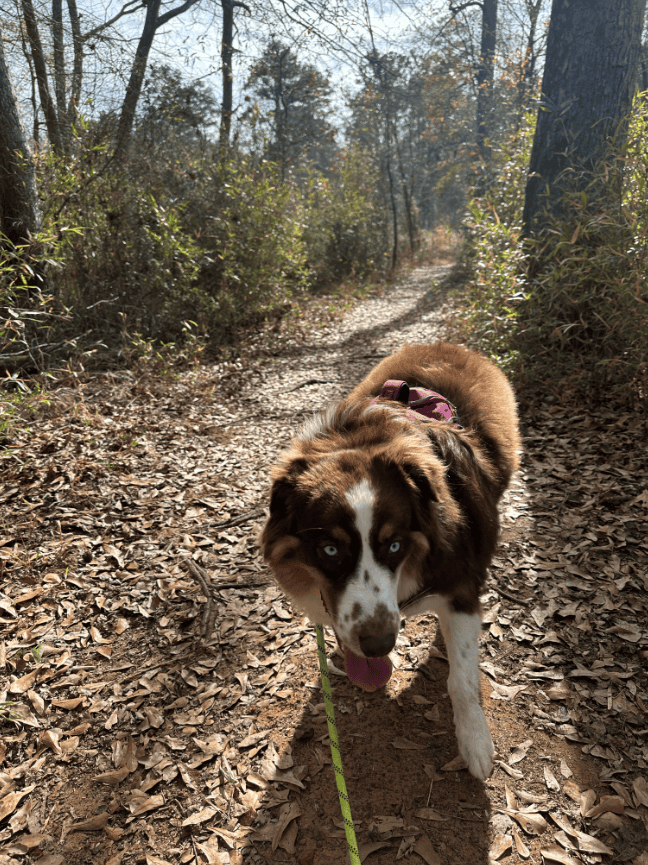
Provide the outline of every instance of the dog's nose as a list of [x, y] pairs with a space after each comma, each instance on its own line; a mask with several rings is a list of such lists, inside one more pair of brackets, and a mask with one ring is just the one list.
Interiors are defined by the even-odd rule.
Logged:
[[396, 636], [391, 634], [381, 636], [369, 635], [359, 637], [359, 645], [365, 657], [385, 657], [393, 648], [396, 641]]

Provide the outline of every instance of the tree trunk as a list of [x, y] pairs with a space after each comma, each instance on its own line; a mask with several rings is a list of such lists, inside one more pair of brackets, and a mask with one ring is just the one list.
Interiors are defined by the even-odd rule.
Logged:
[[518, 128], [527, 102], [528, 94], [532, 87], [535, 73], [536, 57], [535, 41], [537, 26], [542, 0], [526, 0], [527, 11], [529, 16], [529, 29], [524, 59], [521, 66], [520, 77], [518, 83], [518, 113], [517, 124]]
[[35, 70], [41, 104], [44, 113], [46, 126], [51, 146], [60, 153], [63, 149], [62, 142], [56, 109], [52, 100], [49, 89], [45, 59], [32, 0], [22, 0], [22, 8], [33, 61]]
[[223, 12], [222, 41], [221, 57], [222, 61], [222, 89], [223, 93], [219, 139], [219, 150], [224, 154], [229, 146], [231, 128], [233, 93], [233, 74], [232, 69], [233, 47], [233, 30], [234, 8], [240, 7], [250, 12], [249, 6], [239, 0], [220, 0]]
[[81, 91], [83, 71], [83, 40], [80, 27], [80, 20], [76, 0], [67, 0], [68, 12], [71, 26], [73, 47], [73, 66], [70, 93], [67, 109], [67, 118], [70, 126], [76, 122], [78, 114]]
[[233, 92], [232, 60], [233, 52], [233, 22], [234, 4], [233, 0], [221, 0], [223, 18], [221, 55], [222, 65], [222, 102], [219, 141], [219, 148], [222, 154], [226, 151], [229, 145], [231, 125]]
[[22, 126], [10, 74], [5, 60], [3, 31], [0, 25], [0, 115], [2, 119], [0, 126], [0, 231], [15, 245], [26, 242], [41, 229], [41, 217], [37, 191], [35, 170], [33, 161]]
[[482, 0], [482, 22], [480, 56], [480, 62], [477, 73], [477, 86], [478, 90], [477, 105], [477, 133], [476, 140], [480, 156], [483, 162], [488, 164], [491, 156], [491, 150], [488, 140], [492, 123], [492, 98], [497, 31], [498, 0]]
[[[118, 164], [125, 162], [129, 150], [135, 114], [145, 74], [149, 54], [157, 29], [192, 6], [198, 0], [187, 0], [178, 7], [167, 11], [162, 15], [158, 15], [161, 5], [161, 0], [148, 0], [145, 22], [136, 52], [120, 115], [116, 137], [116, 144], [112, 159]], [[24, 3], [32, 0], [23, 0]]]
[[135, 114], [145, 74], [148, 57], [157, 26], [158, 15], [162, 0], [149, 0], [146, 7], [146, 16], [144, 25], [133, 63], [121, 111], [116, 137], [116, 143], [113, 157], [116, 163], [124, 162], [128, 153]]
[[607, 172], [595, 169], [607, 155], [612, 141], [617, 153], [622, 152], [636, 84], [641, 45], [641, 33], [646, 0], [553, 0], [542, 89], [543, 93], [531, 155], [524, 210], [524, 231], [527, 236], [553, 218], [569, 218], [562, 201], [566, 190], [586, 192], [589, 201], [600, 201], [601, 209], [620, 204], [622, 164], [616, 159]]
[[51, 25], [53, 49], [54, 85], [58, 118], [58, 126], [64, 148], [69, 153], [70, 142], [69, 129], [67, 118], [66, 99], [66, 86], [65, 63], [63, 31], [63, 13], [62, 0], [52, 0], [52, 20]]
[[405, 212], [410, 252], [414, 254], [416, 242], [416, 233], [412, 199], [409, 191], [400, 143], [395, 124], [392, 124], [392, 134], [395, 144], [396, 153], [401, 181], [401, 185], [404, 203]]

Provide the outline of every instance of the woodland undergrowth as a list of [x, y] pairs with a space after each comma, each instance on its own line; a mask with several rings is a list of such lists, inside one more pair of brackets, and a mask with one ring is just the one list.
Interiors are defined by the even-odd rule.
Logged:
[[340, 152], [336, 166], [326, 175], [306, 167], [284, 181], [273, 163], [234, 152], [225, 160], [212, 152], [174, 150], [167, 141], [161, 158], [134, 155], [127, 172], [112, 170], [106, 143], [94, 143], [88, 130], [79, 133], [74, 156], [39, 155], [38, 171], [44, 218], [43, 234], [17, 249], [4, 237], [0, 262], [0, 367], [17, 382], [23, 374], [43, 373], [74, 361], [77, 366], [126, 365], [143, 352], [198, 344], [216, 351], [237, 338], [248, 323], [287, 314], [296, 298], [333, 281], [360, 284], [386, 272], [385, 229], [376, 191], [378, 184], [366, 154], [358, 147]]
[[[632, 118], [629, 143], [624, 155], [624, 176], [622, 196], [616, 206], [603, 208], [588, 191], [597, 188], [598, 172], [609, 172], [622, 157], [614, 153], [589, 176], [586, 191], [571, 192], [566, 184], [562, 218], [544, 219], [544, 228], [532, 239], [523, 237], [522, 217], [525, 187], [535, 120], [529, 114], [510, 144], [497, 150], [497, 167], [486, 195], [471, 202], [462, 259], [469, 269], [468, 289], [455, 322], [456, 330], [470, 342], [495, 356], [525, 390], [564, 404], [579, 398], [597, 404], [613, 404], [648, 411], [648, 295], [645, 278], [648, 262], [648, 209], [647, 190], [648, 148], [646, 144], [647, 111], [642, 100]], [[582, 188], [582, 178], [573, 174], [574, 184]]]

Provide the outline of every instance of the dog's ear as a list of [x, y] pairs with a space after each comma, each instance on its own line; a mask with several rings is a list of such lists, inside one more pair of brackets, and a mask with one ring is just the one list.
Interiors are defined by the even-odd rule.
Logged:
[[412, 463], [404, 463], [402, 468], [406, 476], [415, 486], [422, 500], [427, 501], [438, 502], [439, 500], [437, 493], [434, 488], [427, 473], [422, 467]]
[[278, 542], [292, 536], [295, 530], [295, 520], [299, 510], [301, 497], [298, 492], [297, 487], [299, 479], [307, 467], [306, 460], [299, 458], [293, 460], [279, 469], [272, 484], [270, 499], [270, 514], [259, 539], [263, 555], [266, 560], [270, 559], [273, 549]]
[[428, 432], [431, 443], [445, 467], [445, 480], [451, 495], [461, 512], [463, 525], [461, 542], [468, 560], [473, 557], [475, 566], [479, 569], [485, 569], [496, 545], [498, 520], [497, 511], [497, 498], [492, 466], [487, 456], [477, 444], [469, 441], [463, 433], [437, 428]]

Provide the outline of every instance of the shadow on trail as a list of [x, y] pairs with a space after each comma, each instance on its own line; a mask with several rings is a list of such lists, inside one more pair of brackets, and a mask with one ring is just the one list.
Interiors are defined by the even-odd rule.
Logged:
[[[393, 865], [401, 846], [409, 848], [426, 836], [444, 865], [487, 865], [491, 835], [489, 790], [465, 771], [439, 771], [458, 755], [451, 707], [446, 688], [448, 663], [430, 656], [409, 673], [405, 668], [391, 680], [386, 689], [370, 694], [361, 691], [346, 679], [332, 676], [337, 726], [348, 794], [360, 849], [370, 842], [384, 845], [371, 854], [372, 865]], [[345, 860], [346, 844], [330, 752], [325, 713], [319, 704], [316, 713], [305, 710], [290, 744], [295, 765], [308, 765], [310, 781], [298, 797], [302, 813], [297, 851], [299, 862], [311, 865], [338, 865]], [[415, 626], [423, 638], [416, 653], [427, 654], [426, 636], [433, 624], [431, 618]], [[313, 703], [322, 698], [321, 692], [313, 693]]]

